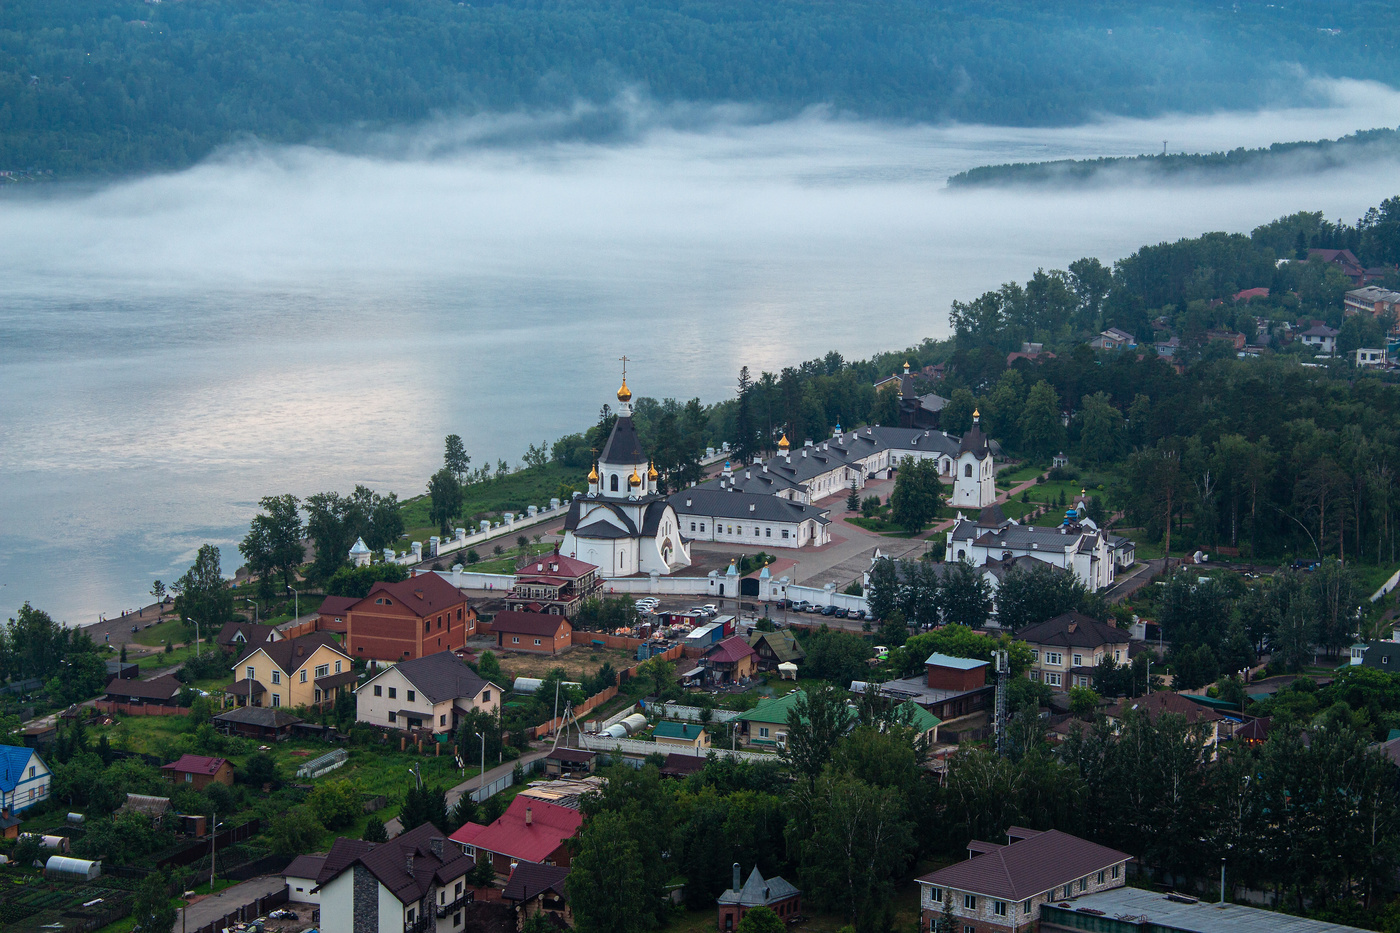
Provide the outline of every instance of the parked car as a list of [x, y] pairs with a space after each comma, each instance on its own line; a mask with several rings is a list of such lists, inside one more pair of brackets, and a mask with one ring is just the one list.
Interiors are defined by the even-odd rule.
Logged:
[[849, 617], [856, 620], [863, 620], [866, 618], [866, 614], [865, 610], [857, 609], [851, 611]]
[[799, 600], [791, 604], [791, 610], [795, 612], [807, 612], [813, 608], [809, 601], [803, 600]]
[[835, 607], [829, 605], [821, 608], [820, 614], [824, 616], [830, 616], [834, 615], [835, 611]]
[[839, 618], [848, 618], [850, 610], [842, 607], [837, 607], [834, 612], [834, 617]]
[[708, 616], [713, 617], [718, 614], [718, 607], [714, 604], [705, 604], [702, 608], [703, 610]]

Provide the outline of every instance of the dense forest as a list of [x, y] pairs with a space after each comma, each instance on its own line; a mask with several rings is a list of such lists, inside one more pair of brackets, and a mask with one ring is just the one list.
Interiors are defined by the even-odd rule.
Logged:
[[[0, 6], [0, 171], [59, 176], [151, 170], [186, 165], [224, 144], [249, 138], [275, 142], [348, 142], [350, 132], [421, 122], [445, 114], [572, 109], [579, 103], [605, 105], [634, 93], [663, 104], [739, 102], [771, 117], [819, 104], [862, 117], [1060, 126], [1101, 114], [1137, 115], [1300, 102], [1310, 75], [1392, 80], [1400, 16], [1390, 4], [1216, 2], [1168, 0], [1128, 5], [1089, 0], [966, 5], [918, 0], [860, 1], [837, 5], [810, 0], [765, 3], [706, 0], [634, 0], [572, 5], [549, 0], [468, 3], [451, 0], [260, 0], [237, 4], [206, 0], [11, 0]], [[579, 134], [621, 133], [631, 120], [601, 105], [571, 125]]]
[[949, 188], [968, 188], [1009, 185], [1056, 185], [1119, 181], [1127, 177], [1143, 181], [1235, 182], [1262, 177], [1311, 173], [1353, 164], [1400, 157], [1400, 131], [1376, 128], [1336, 139], [1305, 142], [1275, 143], [1266, 148], [1239, 148], [1225, 152], [1199, 153], [1164, 153], [1137, 156], [1006, 164], [978, 167], [956, 174], [948, 179]]

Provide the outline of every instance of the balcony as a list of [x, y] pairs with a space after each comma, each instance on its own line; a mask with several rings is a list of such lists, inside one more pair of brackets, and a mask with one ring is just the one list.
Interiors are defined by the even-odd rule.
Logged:
[[414, 922], [405, 922], [404, 929], [404, 933], [432, 933], [435, 928], [435, 918], [430, 915], [419, 916]]
[[456, 911], [473, 902], [474, 892], [468, 889], [465, 893], [454, 901], [444, 905], [437, 906], [436, 911], [436, 916], [440, 919]]

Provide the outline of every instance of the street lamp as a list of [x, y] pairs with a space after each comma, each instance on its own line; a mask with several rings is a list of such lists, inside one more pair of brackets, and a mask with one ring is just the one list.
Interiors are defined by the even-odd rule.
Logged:
[[299, 617], [299, 594], [297, 590], [289, 585], [287, 585], [287, 589], [293, 592], [294, 596], [294, 619]]
[[481, 770], [479, 776], [478, 804], [484, 802], [484, 783], [485, 769], [484, 765], [485, 757], [485, 750], [484, 735], [481, 733], [473, 733], [478, 738], [481, 749]]
[[200, 635], [199, 624], [196, 620], [192, 620], [186, 617], [183, 620], [188, 624], [193, 624], [196, 628], [196, 657], [200, 657]]
[[245, 598], [244, 601], [252, 605], [254, 613], [254, 619], [255, 625], [258, 621], [258, 606], [255, 600], [249, 598]]

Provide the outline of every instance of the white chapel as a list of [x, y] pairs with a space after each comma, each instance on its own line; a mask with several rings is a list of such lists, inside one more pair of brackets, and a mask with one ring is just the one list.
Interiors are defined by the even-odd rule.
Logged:
[[974, 410], [972, 428], [961, 437], [955, 468], [956, 473], [953, 493], [949, 505], [955, 508], [981, 509], [994, 503], [996, 499], [995, 472], [993, 457], [988, 439], [980, 427], [980, 411]]

